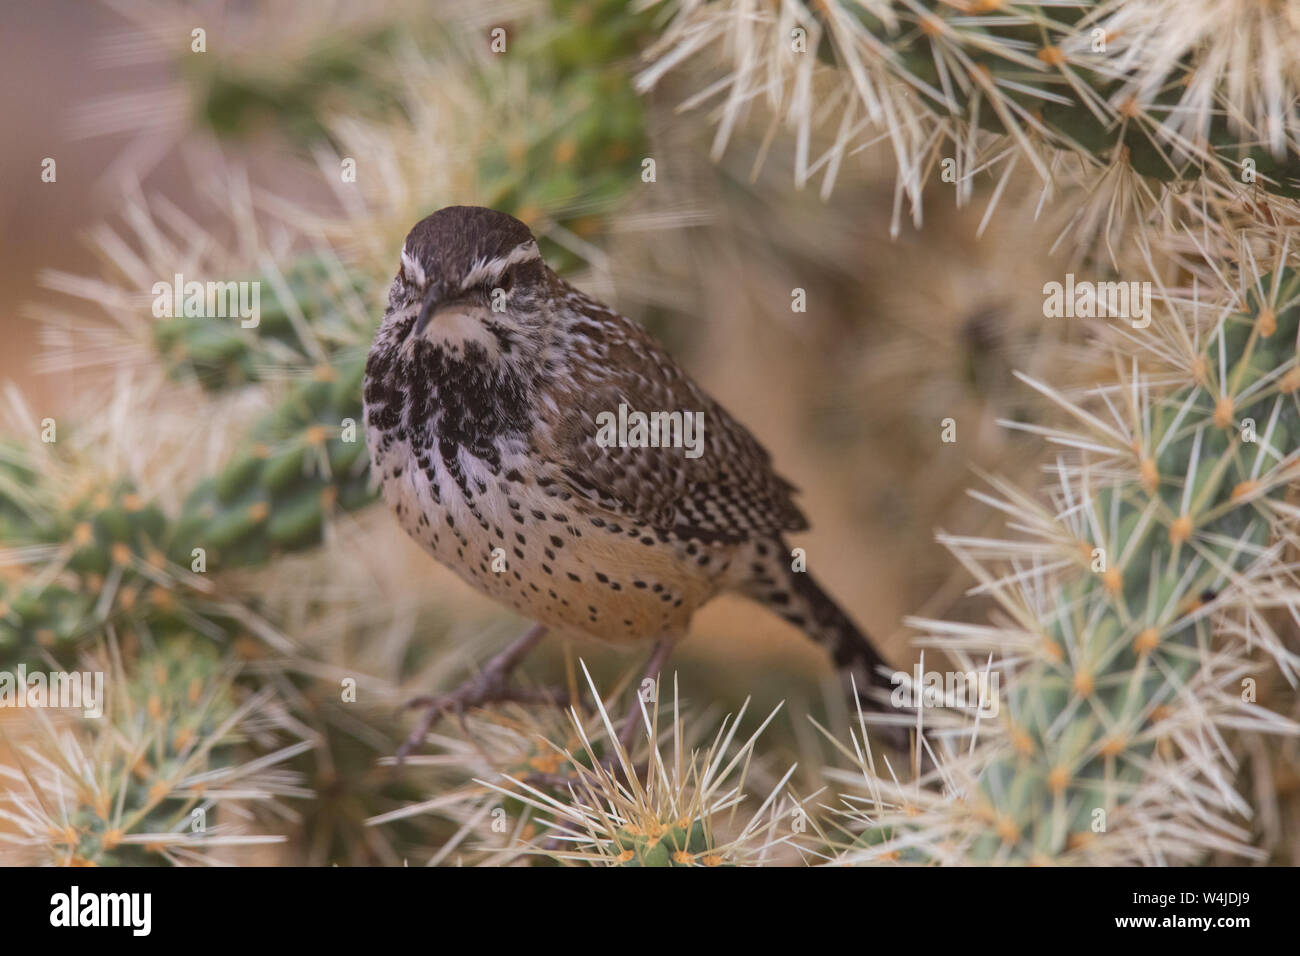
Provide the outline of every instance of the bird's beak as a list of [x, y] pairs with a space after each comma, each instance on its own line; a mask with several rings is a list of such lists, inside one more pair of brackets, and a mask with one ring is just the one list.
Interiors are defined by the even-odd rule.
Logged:
[[428, 288], [419, 314], [411, 334], [416, 337], [421, 335], [431, 320], [437, 309], [440, 297], [439, 283], [434, 283]]

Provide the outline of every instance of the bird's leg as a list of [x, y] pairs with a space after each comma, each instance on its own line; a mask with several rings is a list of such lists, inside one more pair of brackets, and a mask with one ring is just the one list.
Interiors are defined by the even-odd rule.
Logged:
[[618, 736], [619, 743], [624, 751], [629, 751], [636, 727], [639, 722], [641, 711], [640, 686], [647, 678], [658, 683], [660, 672], [667, 661], [676, 642], [675, 638], [664, 637], [657, 642], [646, 664], [641, 682], [637, 686], [631, 709], [624, 721]]
[[530, 703], [535, 702], [553, 702], [564, 704], [566, 695], [558, 695], [552, 692], [528, 690], [510, 686], [507, 681], [510, 674], [546, 634], [547, 628], [543, 625], [535, 625], [490, 660], [479, 673], [448, 693], [414, 698], [403, 705], [407, 709], [422, 708], [424, 712], [416, 726], [396, 753], [399, 764], [421, 742], [439, 716], [450, 711], [460, 714], [467, 708], [506, 700]]

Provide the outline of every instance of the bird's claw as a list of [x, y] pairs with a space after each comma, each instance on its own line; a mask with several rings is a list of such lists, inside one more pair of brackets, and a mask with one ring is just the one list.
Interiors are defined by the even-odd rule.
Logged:
[[442, 715], [450, 712], [461, 718], [467, 709], [503, 699], [509, 696], [505, 673], [493, 670], [487, 670], [464, 682], [459, 688], [444, 694], [416, 697], [403, 704], [403, 710], [422, 709], [424, 712], [415, 727], [397, 751], [397, 761], [399, 765], [417, 747], [422, 743], [429, 730]]
[[429, 730], [442, 715], [451, 713], [461, 720], [466, 710], [494, 703], [508, 701], [523, 703], [544, 703], [567, 707], [569, 696], [566, 691], [550, 689], [529, 689], [510, 685], [506, 671], [489, 668], [452, 691], [439, 695], [415, 697], [405, 703], [402, 710], [423, 709], [424, 713], [396, 753], [398, 764], [422, 743]]

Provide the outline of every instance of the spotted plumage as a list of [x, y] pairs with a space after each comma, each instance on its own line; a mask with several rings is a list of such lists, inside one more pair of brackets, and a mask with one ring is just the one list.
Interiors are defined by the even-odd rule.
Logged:
[[[881, 660], [867, 640], [806, 573], [793, 572], [784, 534], [808, 526], [792, 499], [792, 486], [773, 472], [769, 455], [740, 423], [693, 382], [640, 326], [574, 288], [546, 266], [527, 227], [507, 215], [476, 207], [448, 207], [417, 223], [405, 241], [385, 316], [367, 361], [364, 400], [370, 457], [384, 497], [409, 535], [471, 585], [549, 628], [614, 643], [672, 641], [684, 634], [696, 609], [722, 591], [738, 592], [759, 600], [829, 647], [839, 665], [854, 668], [863, 687]], [[703, 439], [699, 457], [688, 457], [681, 447], [605, 447], [598, 439], [597, 417], [622, 405], [641, 411], [702, 412]]]

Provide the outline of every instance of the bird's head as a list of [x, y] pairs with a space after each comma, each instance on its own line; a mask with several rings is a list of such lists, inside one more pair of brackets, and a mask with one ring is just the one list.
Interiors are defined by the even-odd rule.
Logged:
[[418, 222], [409, 232], [400, 254], [400, 265], [389, 291], [389, 316], [404, 335], [404, 343], [414, 346], [422, 341], [462, 355], [478, 346], [491, 355], [527, 345], [545, 323], [552, 279], [528, 227], [511, 216], [484, 207], [454, 206], [439, 210]]

